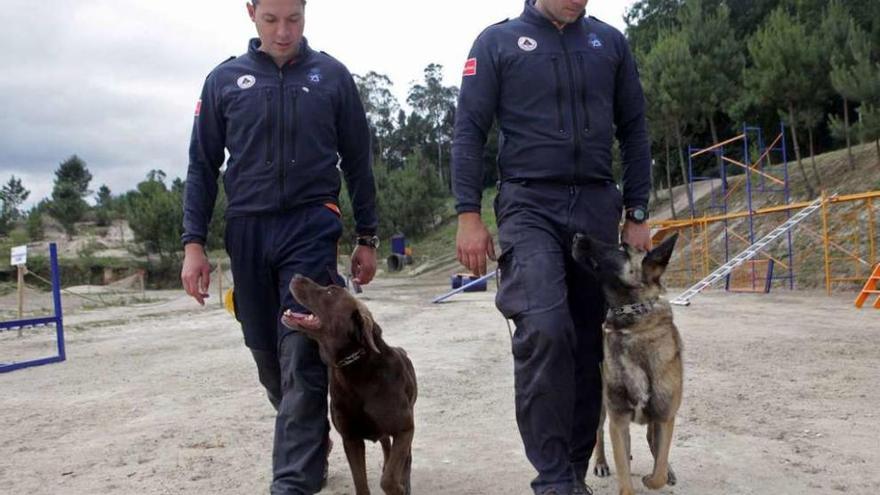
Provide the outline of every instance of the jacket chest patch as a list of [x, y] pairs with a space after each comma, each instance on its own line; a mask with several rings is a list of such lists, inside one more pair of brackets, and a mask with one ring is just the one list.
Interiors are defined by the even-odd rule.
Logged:
[[594, 49], [601, 49], [604, 45], [600, 38], [594, 33], [588, 33], [588, 42], [590, 47]]
[[248, 89], [254, 86], [256, 82], [255, 76], [247, 74], [249, 75], [244, 75], [237, 79], [237, 83], [238, 87], [242, 89]]
[[535, 50], [538, 46], [537, 42], [532, 38], [523, 36], [519, 38], [518, 43], [519, 48], [526, 52], [530, 52]]

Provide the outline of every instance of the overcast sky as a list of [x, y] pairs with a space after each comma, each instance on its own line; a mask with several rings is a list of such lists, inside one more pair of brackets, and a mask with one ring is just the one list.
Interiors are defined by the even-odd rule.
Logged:
[[[242, 54], [255, 31], [245, 12], [245, 0], [3, 0], [0, 20], [0, 142], [0, 183], [5, 184], [12, 175], [23, 179], [24, 186], [31, 191], [28, 206], [50, 195], [57, 164], [74, 153], [84, 159], [93, 175], [92, 190], [106, 183], [115, 195], [134, 188], [152, 168], [164, 170], [169, 178], [185, 176], [193, 110], [205, 76], [212, 68], [230, 56]], [[521, 0], [308, 0], [306, 32], [310, 45], [341, 60], [352, 72], [363, 74], [373, 69], [392, 78], [398, 99], [403, 102], [410, 82], [421, 79], [423, 67], [432, 62], [443, 64], [447, 84], [459, 85], [461, 69], [472, 42], [484, 27], [521, 12]], [[623, 30], [622, 15], [631, 0], [590, 0], [587, 12]]]

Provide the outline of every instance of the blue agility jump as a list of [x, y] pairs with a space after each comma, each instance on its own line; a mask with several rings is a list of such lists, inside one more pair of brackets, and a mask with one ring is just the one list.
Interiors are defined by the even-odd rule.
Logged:
[[494, 271], [488, 274], [483, 276], [468, 283], [452, 291], [438, 297], [433, 300], [432, 303], [440, 303], [459, 293], [463, 292], [470, 288], [479, 284], [484, 283], [488, 280], [496, 276], [497, 273]]
[[21, 329], [40, 327], [54, 324], [56, 328], [57, 344], [57, 355], [32, 360], [8, 363], [0, 362], [0, 373], [10, 372], [19, 369], [60, 362], [66, 359], [64, 340], [60, 291], [60, 276], [57, 258], [57, 249], [55, 243], [50, 243], [50, 256], [52, 287], [54, 306], [54, 316], [5, 322], [0, 322], [0, 332]]

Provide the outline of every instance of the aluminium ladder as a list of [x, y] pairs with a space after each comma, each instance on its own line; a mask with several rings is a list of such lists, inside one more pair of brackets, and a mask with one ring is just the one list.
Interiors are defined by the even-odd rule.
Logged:
[[822, 197], [817, 199], [802, 210], [742, 252], [717, 269], [705, 278], [670, 301], [670, 304], [686, 306], [690, 304], [690, 300], [699, 293], [727, 275], [738, 266], [757, 255], [764, 247], [790, 230], [799, 223], [821, 208], [826, 198]]

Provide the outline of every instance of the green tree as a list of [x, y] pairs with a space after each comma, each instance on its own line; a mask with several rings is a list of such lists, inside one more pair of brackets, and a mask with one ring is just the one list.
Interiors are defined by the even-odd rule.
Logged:
[[180, 238], [183, 228], [182, 194], [183, 184], [178, 178], [169, 190], [165, 183], [166, 175], [162, 170], [154, 170], [148, 173], [146, 180], [138, 184], [136, 191], [130, 191], [126, 196], [126, 204], [127, 216], [136, 241], [142, 244], [146, 253], [158, 255], [163, 263], [167, 264], [177, 260], [180, 250]]
[[[662, 34], [649, 53], [644, 56], [643, 73], [643, 82], [648, 99], [653, 107], [651, 111], [653, 115], [663, 115], [659, 123], [662, 129], [668, 129], [675, 140], [678, 151], [679, 166], [683, 184], [687, 184], [688, 178], [685, 164], [683, 132], [699, 113], [691, 94], [692, 89], [697, 86], [699, 76], [690, 64], [690, 52], [686, 33], [679, 31], [667, 31]], [[686, 188], [691, 213], [694, 207], [694, 202], [690, 188]]]
[[32, 208], [27, 214], [26, 223], [28, 236], [32, 243], [33, 242], [43, 240], [44, 236], [44, 232], [42, 220], [42, 215], [45, 209], [45, 203], [41, 202], [40, 204]]
[[371, 71], [364, 76], [354, 76], [363, 105], [371, 128], [375, 153], [384, 159], [392, 135], [395, 129], [394, 120], [400, 110], [400, 105], [391, 92], [393, 84], [388, 76]]
[[30, 193], [22, 184], [21, 178], [17, 178], [13, 175], [7, 183], [0, 191], [0, 201], [3, 202], [1, 215], [7, 218], [11, 221], [17, 221], [22, 215], [20, 209], [21, 205], [26, 201]]
[[750, 92], [752, 99], [766, 105], [771, 105], [787, 118], [792, 137], [792, 143], [800, 172], [809, 196], [815, 196], [815, 190], [805, 172], [798, 137], [799, 112], [817, 88], [814, 79], [822, 63], [817, 58], [820, 52], [818, 37], [808, 36], [805, 24], [782, 8], [777, 8], [749, 41], [748, 46], [752, 61], [752, 66], [746, 69], [744, 76], [746, 89]]
[[55, 173], [56, 175], [55, 184], [62, 183], [66, 183], [71, 185], [73, 189], [81, 198], [91, 194], [88, 188], [93, 176], [89, 171], [86, 163], [76, 155], [73, 155], [61, 163]]
[[96, 222], [98, 226], [109, 226], [112, 220], [112, 214], [113, 200], [111, 191], [107, 185], [101, 185], [97, 193], [95, 206]]
[[624, 18], [627, 27], [626, 31], [629, 39], [630, 45], [634, 52], [649, 52], [662, 34], [679, 28], [679, 13], [684, 0], [637, 0], [625, 11]]
[[841, 96], [844, 120], [842, 124], [836, 116], [830, 116], [829, 124], [832, 134], [846, 142], [849, 170], [855, 170], [855, 162], [852, 150], [852, 143], [851, 122], [849, 108], [852, 95], [848, 94], [845, 81], [847, 72], [856, 62], [854, 54], [850, 47], [853, 38], [863, 37], [864, 35], [842, 2], [838, 0], [833, 0], [827, 8], [822, 26], [822, 32], [824, 33], [826, 45], [832, 48], [829, 62], [831, 66], [830, 79], [834, 91]]
[[56, 171], [51, 201], [48, 207], [49, 214], [61, 223], [69, 238], [75, 233], [75, 222], [80, 221], [89, 207], [83, 198], [90, 193], [88, 186], [92, 178], [85, 162], [77, 156], [73, 155], [59, 165]]
[[436, 163], [438, 176], [441, 183], [445, 183], [448, 173], [445, 177], [443, 172], [449, 168], [443, 165], [443, 148], [448, 146], [451, 142], [452, 138], [455, 106], [458, 90], [456, 86], [444, 86], [442, 82], [442, 65], [431, 63], [424, 70], [424, 80], [422, 84], [415, 84], [410, 88], [407, 101], [413, 107], [413, 113], [430, 125], [430, 134], [422, 137], [427, 138], [424, 142], [436, 150]]
[[831, 75], [832, 81], [836, 90], [847, 99], [860, 104], [857, 110], [859, 122], [853, 127], [863, 142], [876, 141], [878, 159], [880, 159], [880, 63], [875, 61], [877, 47], [873, 46], [870, 37], [863, 31], [859, 29], [851, 29], [848, 47], [852, 57], [852, 63], [847, 66], [843, 64], [835, 65]]
[[745, 58], [730, 21], [730, 9], [725, 5], [712, 6], [712, 2], [704, 0], [689, 0], [681, 11], [680, 22], [684, 31], [687, 35], [691, 59], [689, 63], [699, 77], [695, 80], [696, 84], [691, 90], [691, 97], [694, 101], [698, 120], [708, 123], [713, 142], [720, 142], [717, 126], [718, 116], [736, 100], [741, 84], [742, 72], [745, 66]]

